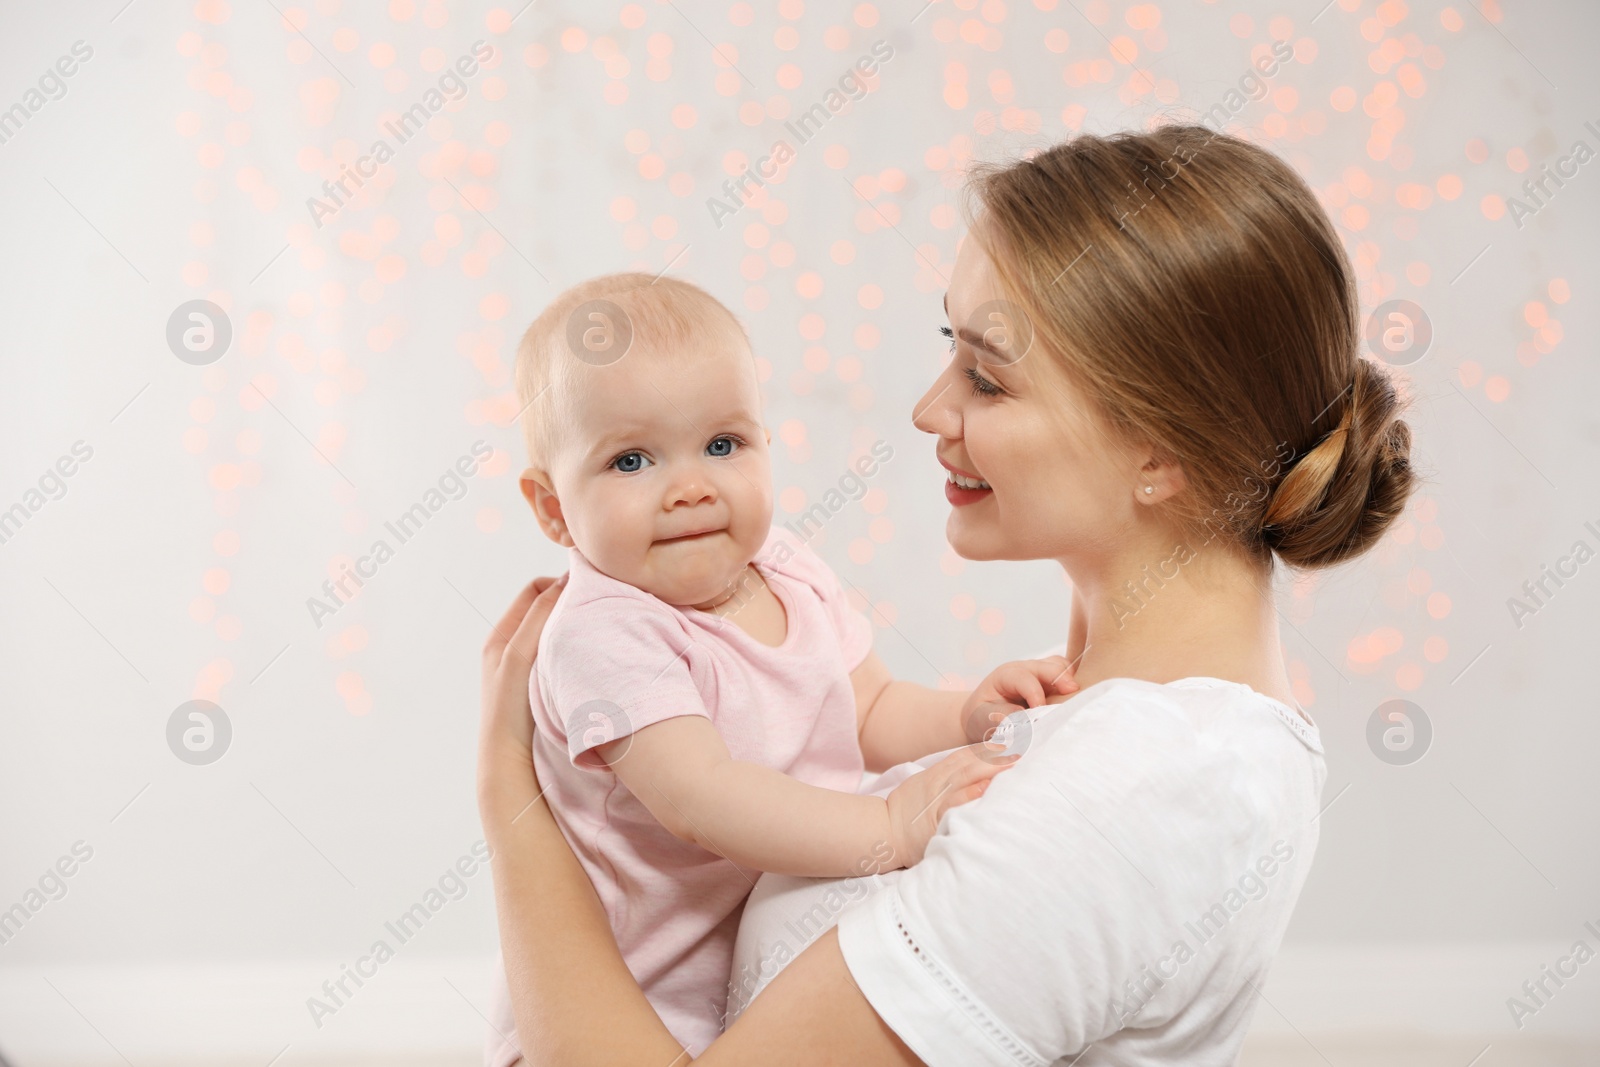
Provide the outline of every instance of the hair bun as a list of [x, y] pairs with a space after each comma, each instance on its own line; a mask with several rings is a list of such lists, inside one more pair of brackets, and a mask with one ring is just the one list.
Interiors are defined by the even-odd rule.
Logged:
[[1399, 417], [1402, 405], [1392, 380], [1380, 366], [1364, 358], [1356, 358], [1352, 381], [1342, 394], [1344, 409], [1338, 425], [1292, 463], [1267, 502], [1260, 532], [1261, 541], [1289, 565], [1308, 569], [1332, 566], [1362, 553], [1376, 541], [1403, 511], [1416, 479], [1410, 461], [1411, 430]]

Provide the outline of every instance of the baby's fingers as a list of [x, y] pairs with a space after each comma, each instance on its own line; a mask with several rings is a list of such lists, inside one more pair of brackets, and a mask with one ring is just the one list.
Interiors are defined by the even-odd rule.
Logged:
[[1031, 707], [1044, 703], [1046, 697], [1043, 685], [1033, 664], [1027, 660], [1003, 665], [995, 670], [988, 679], [989, 687], [998, 698], [1022, 706]]
[[946, 808], [968, 802], [982, 795], [994, 777], [1013, 766], [1020, 757], [1004, 754], [1002, 747], [988, 742], [974, 746], [970, 746], [960, 754], [961, 758], [950, 769], [950, 778], [945, 787]]
[[952, 792], [949, 808], [957, 807], [975, 800], [982, 796], [987, 790], [992, 779], [986, 779], [970, 784]]
[[1040, 676], [1047, 686], [1059, 693], [1069, 693], [1079, 688], [1072, 663], [1063, 656], [1053, 655], [1034, 662], [1039, 666], [1041, 672]]
[[963, 785], [990, 777], [1012, 766], [1020, 759], [1021, 752], [1008, 751], [1008, 746], [1001, 742], [988, 741], [966, 746], [951, 759], [951, 780]]
[[996, 699], [976, 706], [967, 713], [966, 731], [969, 741], [973, 742], [986, 739], [995, 728], [999, 726], [1008, 715], [1020, 710], [1020, 705], [1008, 701]]

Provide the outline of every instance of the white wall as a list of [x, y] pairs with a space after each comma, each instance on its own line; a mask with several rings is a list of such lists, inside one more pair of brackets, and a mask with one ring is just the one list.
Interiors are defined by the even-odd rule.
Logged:
[[[880, 437], [896, 456], [813, 544], [892, 618], [878, 648], [906, 678], [976, 677], [999, 661], [1064, 638], [1068, 588], [1053, 566], [954, 561], [943, 541], [942, 473], [908, 413], [943, 359], [939, 301], [955, 250], [959, 162], [1210, 108], [1248, 71], [1252, 48], [1286, 36], [1297, 54], [1233, 120], [1289, 159], [1322, 195], [1360, 267], [1365, 309], [1399, 296], [1422, 304], [1436, 329], [1432, 351], [1401, 372], [1428, 484], [1405, 522], [1366, 560], [1282, 594], [1290, 666], [1329, 749], [1321, 850], [1290, 934], [1263, 1027], [1433, 1029], [1510, 1038], [1506, 998], [1600, 920], [1595, 698], [1581, 671], [1594, 654], [1600, 563], [1588, 564], [1519, 630], [1505, 602], [1580, 539], [1600, 549], [1594, 414], [1597, 169], [1590, 161], [1521, 227], [1484, 207], [1580, 141], [1600, 150], [1591, 4], [1376, 9], [1371, 5], [1175, 4], [1127, 9], [1121, 4], [810, 5], [794, 19], [723, 4], [561, 5], [522, 6], [314, 3], [291, 9], [304, 38], [264, 4], [105, 2], [7, 8], [0, 40], [0, 109], [16, 103], [80, 39], [94, 54], [0, 149], [6, 339], [0, 407], [0, 510], [17, 503], [80, 440], [93, 454], [1, 547], [0, 908], [10, 907], [80, 840], [93, 854], [0, 950], [0, 1048], [21, 1058], [247, 1053], [329, 1056], [402, 1017], [457, 1048], [473, 1046], [494, 937], [491, 892], [481, 871], [340, 1015], [315, 1028], [303, 1002], [478, 841], [472, 786], [478, 646], [520, 583], [565, 559], [537, 533], [514, 487], [522, 458], [508, 371], [520, 330], [561, 287], [603, 270], [668, 270], [704, 285], [743, 315], [763, 360], [779, 490], [813, 501]], [[735, 154], [767, 155], [784, 125], [881, 38], [895, 49], [872, 90], [798, 150], [785, 179], [719, 229], [707, 208]], [[499, 55], [326, 226], [315, 228], [305, 201], [355, 156], [480, 38]], [[315, 626], [304, 602], [481, 439], [495, 456], [335, 617]], [[1395, 768], [1367, 748], [1367, 718], [1397, 695], [1423, 706], [1436, 732], [1426, 759]], [[233, 346], [210, 367], [180, 363], [164, 340], [173, 309], [202, 297], [228, 308]], [[181, 763], [165, 741], [173, 709], [196, 697], [220, 703], [233, 725], [231, 748], [209, 767]], [[1529, 1032], [1596, 1034], [1600, 964], [1590, 965], [1526, 1025]], [[1396, 96], [1404, 121], [1387, 161], [1370, 158], [1368, 96], [1404, 63], [1426, 83]], [[1386, 633], [1402, 643], [1374, 663], [1357, 662]], [[1409, 53], [1382, 73], [1380, 37]], [[1155, 80], [1155, 101], [1112, 46]], [[1438, 975], [1463, 975], [1460, 996], [1441, 994]]]

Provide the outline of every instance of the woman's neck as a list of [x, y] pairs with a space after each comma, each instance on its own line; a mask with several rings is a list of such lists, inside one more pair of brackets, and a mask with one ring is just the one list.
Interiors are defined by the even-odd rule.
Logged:
[[1108, 678], [1127, 677], [1165, 683], [1196, 675], [1238, 682], [1295, 707], [1296, 703], [1284, 664], [1273, 592], [1267, 572], [1241, 555], [1212, 545], [1195, 551], [1185, 548], [1158, 553], [1128, 551], [1096, 568], [1071, 559], [1061, 560], [1075, 586], [1066, 654], [1083, 688]]

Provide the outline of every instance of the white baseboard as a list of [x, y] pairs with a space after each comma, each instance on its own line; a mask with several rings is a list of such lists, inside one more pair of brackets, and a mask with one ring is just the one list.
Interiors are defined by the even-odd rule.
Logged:
[[410, 958], [391, 959], [359, 988], [346, 981], [350, 995], [318, 1026], [306, 1002], [314, 995], [329, 1003], [321, 983], [340, 977], [342, 960], [225, 965], [211, 963], [0, 968], [0, 1052], [16, 1067], [148, 1067], [153, 1064], [251, 1064], [255, 1067], [300, 1067], [307, 1064], [367, 1062], [472, 1065], [481, 1061], [492, 958]]
[[[480, 1061], [491, 958], [409, 958], [387, 962], [317, 1027], [306, 1002], [339, 973], [339, 961], [277, 962], [220, 966], [211, 964], [114, 965], [0, 968], [0, 1052], [17, 1067], [113, 1067], [190, 1064], [288, 1067], [368, 1061], [469, 1066]], [[1571, 945], [1495, 944], [1474, 946], [1290, 947], [1280, 954], [1255, 1015], [1252, 1038], [1264, 1044], [1300, 1035], [1346, 1041], [1383, 1041], [1394, 1035], [1461, 1041], [1600, 1041], [1600, 960], [1589, 962], [1517, 1030], [1504, 1002], [1570, 949]]]

